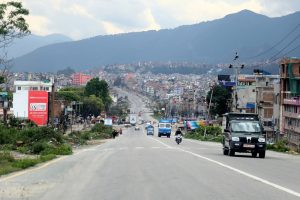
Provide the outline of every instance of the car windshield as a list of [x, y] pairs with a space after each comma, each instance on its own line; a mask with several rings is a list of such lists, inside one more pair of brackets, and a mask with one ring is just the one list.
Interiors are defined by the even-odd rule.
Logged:
[[165, 128], [165, 124], [159, 124], [160, 129], [161, 128]]
[[172, 126], [170, 124], [166, 124], [166, 128], [170, 128]]
[[234, 122], [231, 124], [231, 128], [232, 132], [239, 133], [261, 133], [261, 128], [259, 123], [257, 122], [248, 122], [242, 121], [244, 122]]

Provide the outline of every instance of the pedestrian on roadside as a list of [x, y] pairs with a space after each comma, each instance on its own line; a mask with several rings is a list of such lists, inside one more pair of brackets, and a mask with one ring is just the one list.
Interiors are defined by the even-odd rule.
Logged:
[[114, 128], [112, 134], [114, 140], [115, 138], [118, 134], [118, 130], [117, 132]]

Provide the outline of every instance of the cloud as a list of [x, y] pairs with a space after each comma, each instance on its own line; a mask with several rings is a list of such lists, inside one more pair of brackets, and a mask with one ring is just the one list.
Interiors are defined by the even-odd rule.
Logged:
[[100, 35], [121, 33], [135, 31], [139, 31], [166, 28], [173, 28], [181, 25], [192, 24], [224, 17], [225, 15], [245, 9], [248, 9], [258, 13], [265, 14], [272, 17], [284, 15], [300, 10], [300, 5], [299, 0], [238, 0], [148, 0], [56, 0], [40, 0], [36, 1], [30, 0], [21, 0], [31, 13], [28, 22], [33, 33], [41, 34], [60, 33], [78, 39]]
[[43, 16], [40, 16], [30, 15], [26, 17], [27, 22], [30, 26], [30, 28], [31, 32], [40, 35], [45, 35], [49, 34], [50, 29], [49, 31], [48, 27], [50, 23], [51, 23], [49, 19]]

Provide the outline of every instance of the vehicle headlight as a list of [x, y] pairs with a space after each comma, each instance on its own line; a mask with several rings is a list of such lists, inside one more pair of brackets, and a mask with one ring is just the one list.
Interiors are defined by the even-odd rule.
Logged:
[[258, 142], [260, 142], [262, 143], [266, 141], [265, 138], [260, 138], [259, 137]]
[[239, 137], [232, 137], [232, 141], [238, 142], [239, 141], [240, 141]]

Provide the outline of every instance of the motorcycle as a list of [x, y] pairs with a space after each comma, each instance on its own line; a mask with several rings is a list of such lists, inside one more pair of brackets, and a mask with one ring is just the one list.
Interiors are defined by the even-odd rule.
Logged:
[[176, 143], [179, 145], [182, 141], [182, 135], [176, 135], [175, 138]]

